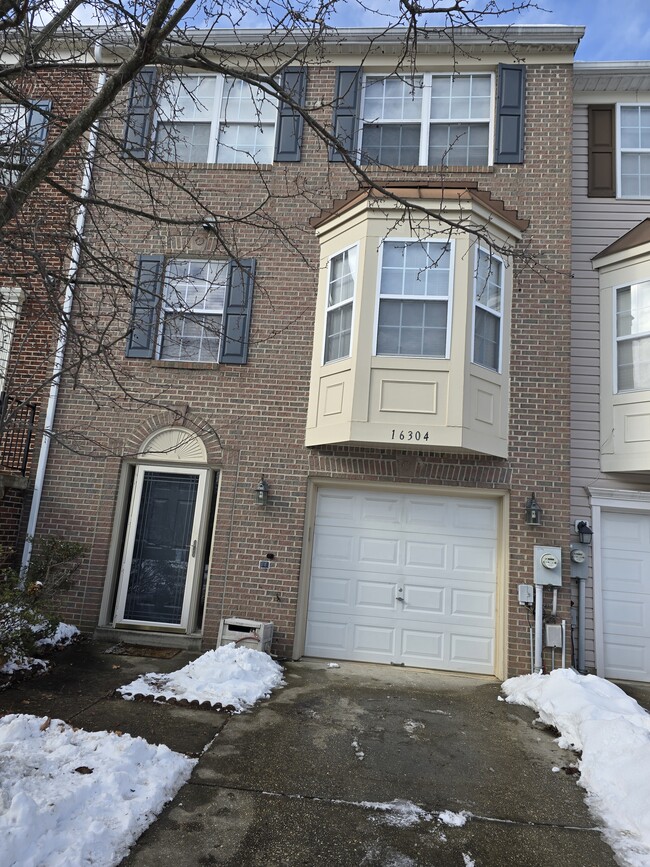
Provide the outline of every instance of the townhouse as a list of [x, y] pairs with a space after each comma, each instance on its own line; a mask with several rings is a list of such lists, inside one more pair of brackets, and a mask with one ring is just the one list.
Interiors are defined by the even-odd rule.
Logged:
[[572, 517], [586, 520], [593, 530], [591, 567], [584, 578], [585, 640], [583, 667], [595, 668], [601, 676], [650, 682], [650, 403], [648, 306], [650, 302], [650, 237], [648, 205], [650, 196], [650, 63], [577, 63], [575, 71], [573, 233], [572, 484]]
[[[129, 93], [126, 124], [110, 127], [123, 148], [119, 157], [101, 151], [95, 169], [96, 195], [121, 203], [120, 214], [98, 213], [87, 230], [87, 245], [110, 256], [110, 267], [87, 261], [78, 278], [80, 311], [98, 310], [95, 327], [110, 338], [111, 364], [62, 381], [55, 430], [76, 441], [74, 457], [56, 440], [52, 445], [37, 532], [64, 533], [89, 547], [83, 575], [61, 602], [61, 616], [103, 638], [214, 648], [223, 618], [242, 617], [274, 625], [273, 650], [284, 655], [367, 661], [505, 676], [560, 662], [562, 623], [570, 622], [572, 521], [570, 482], [571, 173], [573, 58], [582, 28], [521, 27], [422, 34], [414, 60], [405, 51], [405, 32], [340, 31], [285, 64], [281, 49], [259, 61], [280, 72], [293, 104], [278, 102], [235, 78], [191, 69], [169, 83], [161, 70], [146, 70]], [[231, 48], [253, 57], [265, 34], [219, 31], [211, 37], [215, 63]], [[332, 129], [353, 163], [314, 130]]]

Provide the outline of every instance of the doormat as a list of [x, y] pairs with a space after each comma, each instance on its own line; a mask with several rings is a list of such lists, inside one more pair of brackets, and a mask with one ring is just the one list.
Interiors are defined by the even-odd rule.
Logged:
[[109, 649], [109, 653], [121, 655], [149, 657], [153, 658], [166, 659], [172, 658], [180, 652], [180, 648], [151, 646], [140, 645], [124, 643], [120, 643]]

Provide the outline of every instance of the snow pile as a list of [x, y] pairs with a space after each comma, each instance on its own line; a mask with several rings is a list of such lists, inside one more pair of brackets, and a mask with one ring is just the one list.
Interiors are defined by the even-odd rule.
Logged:
[[360, 806], [380, 812], [382, 814], [382, 820], [387, 824], [399, 827], [410, 827], [421, 822], [430, 822], [434, 817], [432, 813], [429, 813], [417, 805], [410, 801], [397, 799], [391, 802], [359, 802]]
[[61, 721], [27, 715], [12, 715], [0, 719], [0, 837], [3, 841], [2, 864], [24, 867], [59, 864], [74, 867], [91, 864], [95, 867], [109, 867], [119, 864], [135, 841], [190, 775], [196, 761], [174, 752], [163, 745], [153, 746], [142, 739], [113, 733], [76, 730]]
[[650, 716], [635, 701], [612, 683], [592, 675], [582, 676], [569, 669], [558, 669], [547, 675], [528, 675], [507, 680], [502, 686], [508, 702], [525, 705], [537, 711], [542, 722], [558, 729], [561, 734], [558, 742], [561, 747], [581, 751], [579, 783], [588, 791], [587, 802], [606, 825], [604, 832], [609, 843], [630, 867], [647, 867], [650, 861]]
[[80, 636], [80, 632], [78, 628], [72, 625], [60, 622], [53, 634], [47, 637], [38, 639], [36, 643], [37, 648], [55, 647], [60, 648], [68, 646]]
[[132, 700], [138, 695], [150, 697], [157, 701], [172, 700], [184, 700], [202, 703], [207, 702], [213, 707], [227, 709], [237, 713], [252, 707], [260, 698], [268, 698], [273, 689], [284, 684], [282, 667], [263, 652], [230, 644], [207, 652], [181, 669], [168, 674], [152, 673], [144, 675], [117, 690], [124, 698]]

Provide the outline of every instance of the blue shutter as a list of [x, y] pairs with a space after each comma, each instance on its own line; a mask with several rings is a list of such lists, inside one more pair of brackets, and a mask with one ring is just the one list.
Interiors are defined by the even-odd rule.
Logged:
[[525, 96], [525, 81], [526, 69], [525, 65], [510, 65], [500, 64], [499, 69], [495, 159], [495, 164], [512, 163], [524, 163], [524, 118]]
[[155, 103], [156, 69], [142, 69], [131, 83], [126, 123], [123, 141], [123, 156], [144, 159], [148, 158], [151, 148], [151, 141], [153, 118]]
[[48, 130], [48, 117], [51, 110], [51, 100], [47, 99], [37, 101], [29, 111], [27, 117], [27, 122], [26, 126], [27, 130], [28, 145], [27, 145], [29, 156], [28, 162], [35, 160], [40, 154], [44, 148]]
[[[359, 125], [359, 111], [361, 84], [361, 69], [357, 67], [339, 67], [337, 71], [333, 121], [333, 133], [346, 151], [354, 158], [357, 146], [357, 136]], [[330, 147], [329, 159], [333, 162], [343, 162], [343, 156], [337, 149]]]
[[[278, 162], [299, 162], [301, 158], [301, 148], [304, 120], [301, 114], [282, 101], [279, 107], [274, 160]], [[281, 86], [292, 98], [297, 105], [304, 107], [306, 90], [306, 70], [302, 68], [287, 68], [282, 74]]]
[[164, 257], [159, 255], [149, 255], [139, 257], [133, 293], [131, 328], [127, 339], [126, 356], [133, 358], [153, 358], [155, 353], [157, 333], [158, 313], [160, 304], [164, 271]]
[[243, 364], [247, 363], [255, 270], [255, 259], [243, 259], [230, 263], [228, 282], [222, 325], [222, 338], [220, 348], [219, 362], [233, 364]]

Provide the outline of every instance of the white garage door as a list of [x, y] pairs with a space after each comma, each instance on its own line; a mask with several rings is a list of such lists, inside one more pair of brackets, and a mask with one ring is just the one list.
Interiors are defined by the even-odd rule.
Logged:
[[598, 668], [607, 677], [650, 682], [650, 514], [601, 511], [602, 620], [604, 661]]
[[494, 672], [495, 611], [498, 511], [496, 501], [443, 496], [332, 489], [319, 491], [314, 537], [305, 655], [338, 659], [403, 664], [422, 667], [490, 674]]

